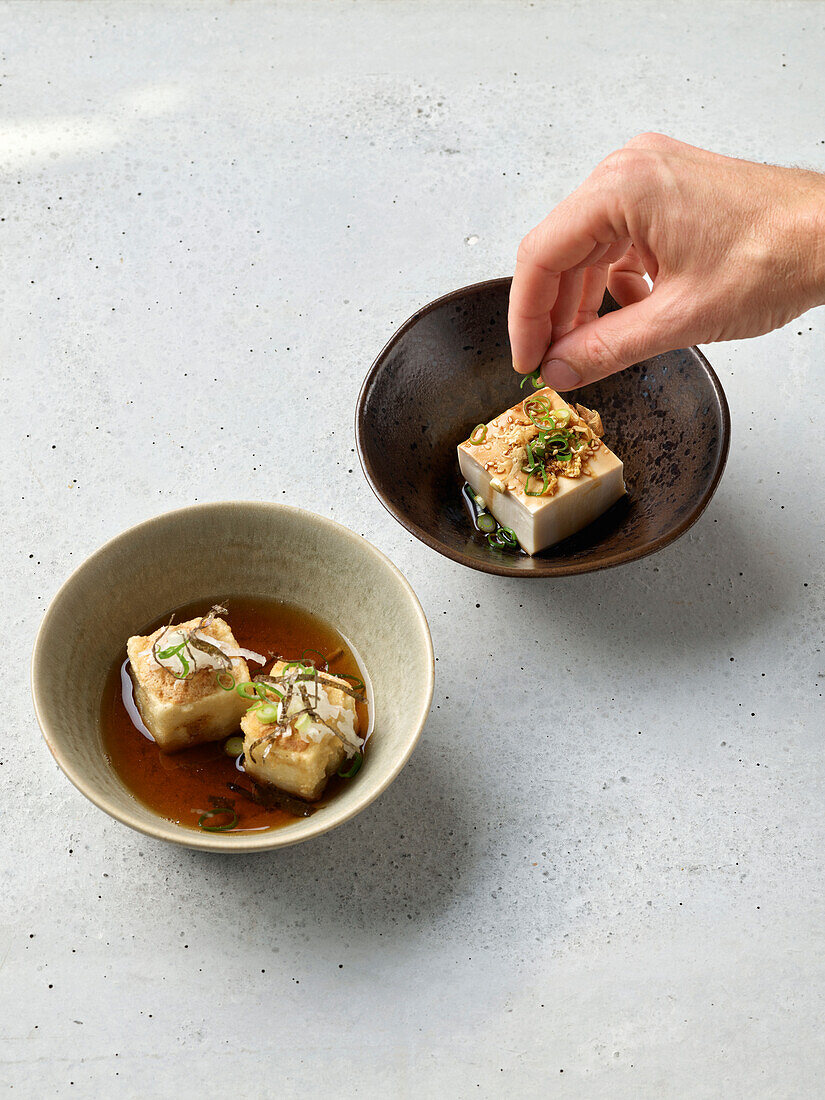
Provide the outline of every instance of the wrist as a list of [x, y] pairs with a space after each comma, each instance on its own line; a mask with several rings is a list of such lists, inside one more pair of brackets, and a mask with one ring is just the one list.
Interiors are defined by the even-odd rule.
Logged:
[[825, 304], [825, 175], [806, 171], [806, 185], [801, 196], [801, 206], [797, 220], [797, 244], [802, 280], [801, 290], [808, 302], [807, 308]]

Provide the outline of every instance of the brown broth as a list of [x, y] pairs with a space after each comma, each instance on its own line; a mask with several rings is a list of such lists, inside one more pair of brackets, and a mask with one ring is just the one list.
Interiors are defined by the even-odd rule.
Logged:
[[[113, 769], [134, 796], [161, 817], [197, 831], [199, 818], [205, 811], [221, 806], [232, 807], [239, 819], [232, 833], [276, 828], [301, 819], [283, 810], [260, 806], [228, 789], [229, 782], [252, 787], [236, 760], [224, 753], [224, 739], [172, 753], [162, 753], [151, 739], [132, 722], [124, 700], [124, 692], [132, 691], [124, 647], [109, 672], [102, 697], [101, 718], [104, 751]], [[338, 631], [314, 615], [292, 605], [265, 598], [225, 597], [220, 601], [229, 609], [226, 618], [239, 645], [268, 657], [267, 667], [273, 658], [297, 659], [308, 649], [317, 650], [327, 658], [341, 650], [340, 656], [329, 662], [329, 672], [353, 675], [368, 680], [352, 649]], [[206, 599], [175, 608], [175, 620], [181, 622], [205, 614], [215, 601]], [[323, 806], [349, 781], [333, 775], [328, 782], [323, 798], [311, 806]], [[363, 738], [369, 731], [367, 705], [358, 702], [359, 733]], [[134, 634], [147, 635], [169, 620], [170, 612], [144, 628], [136, 629]], [[249, 671], [263, 671], [254, 662]], [[215, 824], [224, 824], [224, 818], [214, 817]]]

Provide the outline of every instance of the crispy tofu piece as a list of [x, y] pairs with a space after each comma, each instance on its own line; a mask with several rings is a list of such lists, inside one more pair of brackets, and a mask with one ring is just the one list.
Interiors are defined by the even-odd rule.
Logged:
[[[346, 756], [346, 749], [341, 739], [330, 731], [318, 726], [318, 741], [299, 734], [291, 723], [287, 734], [276, 735], [273, 740], [253, 747], [259, 739], [274, 731], [274, 727], [260, 722], [252, 709], [243, 716], [241, 726], [244, 736], [244, 769], [258, 783], [271, 785], [308, 801], [314, 801], [321, 797], [329, 777], [339, 769]], [[323, 718], [352, 743], [358, 730], [358, 719], [355, 700], [344, 691], [326, 683], [321, 690], [326, 693], [330, 707], [318, 708]], [[272, 676], [279, 676], [284, 668], [284, 662], [276, 662], [272, 670]], [[343, 687], [348, 687], [346, 681], [338, 680]]]
[[[529, 496], [525, 493], [526, 477], [520, 470], [524, 449], [517, 441], [529, 424], [521, 402], [488, 423], [485, 441], [478, 446], [464, 441], [458, 448], [459, 464], [464, 478], [483, 500], [487, 509], [501, 525], [512, 529], [521, 547], [529, 554], [535, 554], [574, 534], [595, 520], [626, 493], [622, 463], [604, 442], [598, 441], [598, 447], [589, 457], [579, 477], [557, 476], [553, 493], [542, 496]], [[568, 410], [571, 424], [585, 425], [598, 437], [602, 428], [600, 415], [580, 406], [571, 406], [552, 389], [544, 388], [536, 396], [544, 396], [556, 410]], [[518, 459], [515, 470], [512, 465], [514, 458]]]
[[[171, 752], [203, 743], [222, 739], [236, 732], [248, 704], [234, 691], [225, 691], [217, 684], [215, 668], [204, 668], [183, 679], [178, 679], [167, 669], [159, 667], [150, 649], [166, 628], [161, 628], [149, 636], [132, 636], [126, 644], [135, 691], [135, 701], [144, 723], [162, 751]], [[220, 649], [230, 652], [236, 651], [238, 646], [230, 628], [221, 618], [215, 618], [203, 632], [204, 637], [213, 639]], [[233, 658], [232, 674], [237, 682], [248, 681], [250, 677], [247, 662], [242, 658]], [[188, 630], [198, 626], [200, 618], [176, 625], [175, 630]]]

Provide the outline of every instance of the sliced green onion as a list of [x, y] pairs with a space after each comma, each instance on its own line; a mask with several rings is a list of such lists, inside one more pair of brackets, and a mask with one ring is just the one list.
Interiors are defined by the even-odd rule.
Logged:
[[285, 662], [282, 672], [286, 673], [289, 669], [297, 667], [301, 672], [301, 673], [311, 677], [316, 675], [317, 671], [314, 665], [304, 663], [303, 661], [297, 660], [293, 661]]
[[500, 550], [511, 550], [517, 546], [517, 541], [513, 533], [508, 533], [511, 529], [499, 528], [499, 530], [493, 534], [487, 536], [488, 545], [493, 549]]
[[260, 699], [263, 703], [267, 703], [271, 702], [268, 692], [274, 694], [279, 701], [284, 699], [284, 694], [272, 685], [256, 681], [254, 685]]
[[490, 486], [495, 492], [502, 493], [506, 490], [503, 482], [497, 477], [493, 477], [490, 482]]
[[235, 686], [235, 680], [233, 674], [225, 670], [217, 672], [216, 677], [216, 682], [221, 689], [228, 692], [233, 690]]
[[[231, 807], [221, 807], [206, 811], [198, 818], [198, 825], [202, 830], [215, 832], [222, 831], [228, 831], [234, 828], [238, 822], [238, 815]], [[233, 815], [230, 823], [222, 825], [206, 825], [204, 822], [216, 816], [224, 816], [229, 814]]]
[[294, 729], [299, 733], [304, 733], [309, 726], [313, 724], [313, 721], [311, 717], [308, 713], [304, 713], [297, 718], [294, 723]]
[[553, 408], [550, 399], [545, 395], [529, 396], [523, 403], [524, 411], [533, 424], [541, 430], [548, 431], [556, 427], [555, 422], [552, 418]]
[[157, 651], [156, 657], [159, 661], [168, 659], [177, 656], [182, 666], [182, 674], [179, 676], [173, 672], [177, 679], [185, 679], [189, 673], [189, 662], [183, 652], [189, 639], [185, 639], [176, 646], [169, 647], [161, 651]]
[[538, 369], [524, 376], [520, 384], [520, 388], [523, 388], [526, 382], [530, 382], [535, 390], [538, 390], [544, 388], [544, 383], [540, 374], [540, 369]]
[[[326, 667], [328, 663], [323, 654], [318, 649], [306, 649], [301, 653], [301, 658], [305, 659], [307, 654], [314, 654], [320, 658], [320, 664]], [[315, 667], [319, 667], [316, 664]]]
[[352, 683], [353, 687], [356, 691], [360, 691], [365, 690], [365, 684], [363, 680], [350, 674], [338, 673], [333, 674], [338, 678]]
[[243, 753], [244, 745], [244, 740], [242, 736], [236, 735], [227, 739], [224, 745], [224, 752], [231, 757], [235, 758]]
[[479, 530], [485, 533], [495, 532], [497, 526], [497, 522], [493, 516], [485, 512], [477, 517], [477, 523]]
[[533, 475], [528, 475], [528, 476], [524, 491], [526, 496], [537, 497], [544, 495], [548, 488], [549, 480], [546, 472], [543, 468], [541, 471], [543, 482], [541, 490], [537, 491], [530, 491], [530, 477]]
[[337, 773], [340, 777], [348, 779], [353, 777], [359, 770], [363, 761], [363, 757], [361, 753], [356, 753], [351, 766], [346, 772], [339, 769]]
[[485, 441], [487, 433], [487, 428], [486, 424], [481, 423], [474, 428], [469, 437], [469, 442], [473, 445], [479, 445]]
[[557, 447], [567, 447], [568, 439], [567, 433], [560, 431], [556, 431], [547, 436], [544, 441], [546, 446]]
[[[255, 700], [259, 698], [258, 685], [248, 681], [235, 684], [235, 691], [241, 698], [249, 700]], [[251, 692], [245, 689], [252, 689]]]
[[277, 722], [279, 718], [279, 706], [269, 703], [265, 703], [256, 708], [256, 718], [263, 724], [272, 724]]
[[567, 408], [562, 408], [554, 411], [552, 415], [555, 422], [561, 427], [566, 427], [571, 418], [571, 411]]

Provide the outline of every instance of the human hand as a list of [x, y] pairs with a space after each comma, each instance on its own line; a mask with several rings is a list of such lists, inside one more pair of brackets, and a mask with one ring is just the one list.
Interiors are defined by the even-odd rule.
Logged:
[[[509, 328], [514, 368], [521, 374], [541, 368], [544, 383], [564, 391], [604, 377], [653, 355], [684, 346], [760, 335], [782, 326], [811, 307], [825, 303], [825, 177], [813, 172], [752, 163], [708, 152], [657, 134], [644, 134], [609, 156], [521, 242], [510, 296]], [[598, 319], [605, 286], [622, 308]], [[652, 293], [643, 277], [646, 272], [654, 283]]]

